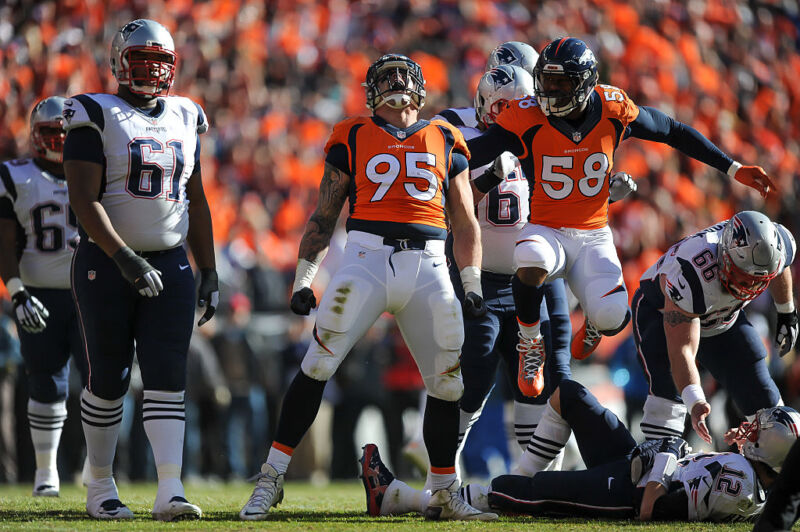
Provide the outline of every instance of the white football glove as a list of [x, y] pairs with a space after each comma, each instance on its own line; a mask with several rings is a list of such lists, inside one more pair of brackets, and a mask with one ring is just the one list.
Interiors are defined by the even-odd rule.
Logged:
[[629, 174], [622, 172], [617, 172], [610, 178], [609, 193], [610, 202], [615, 202], [623, 199], [631, 193], [636, 191], [638, 187], [634, 180]]
[[157, 297], [164, 287], [161, 278], [161, 271], [154, 269], [146, 272], [136, 281], [135, 286], [138, 290], [139, 294], [146, 297]]
[[22, 329], [29, 333], [38, 333], [43, 331], [46, 326], [46, 320], [49, 316], [49, 312], [39, 300], [34, 296], [30, 295], [27, 290], [23, 289], [14, 294], [12, 297], [17, 323]]
[[517, 163], [517, 158], [512, 153], [505, 151], [496, 158], [492, 166], [492, 171], [499, 179], [503, 180], [511, 173], [515, 170]]

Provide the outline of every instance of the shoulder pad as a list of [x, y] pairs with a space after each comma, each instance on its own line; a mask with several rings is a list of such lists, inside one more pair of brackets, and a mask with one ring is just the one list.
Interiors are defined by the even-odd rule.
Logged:
[[636, 119], [639, 113], [639, 108], [628, 96], [624, 90], [614, 86], [602, 84], [597, 86], [594, 91], [599, 94], [603, 106], [607, 113], [613, 117], [619, 119], [626, 125]]
[[356, 117], [344, 119], [333, 126], [333, 130], [324, 149], [325, 153], [327, 154], [331, 147], [337, 144], [343, 144], [347, 147], [349, 134], [353, 127], [359, 124], [366, 124], [369, 119], [368, 117]]
[[81, 94], [65, 100], [62, 114], [64, 118], [64, 127], [67, 132], [73, 129], [83, 127], [92, 127], [102, 134], [105, 120], [102, 106], [88, 94]]

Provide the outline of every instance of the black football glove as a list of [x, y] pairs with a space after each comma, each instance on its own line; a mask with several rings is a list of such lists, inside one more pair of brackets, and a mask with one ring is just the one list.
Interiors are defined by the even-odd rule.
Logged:
[[210, 320], [214, 316], [219, 300], [219, 287], [218, 276], [216, 270], [212, 268], [204, 268], [200, 270], [201, 279], [198, 290], [198, 308], [205, 308], [205, 312], [198, 322], [198, 326], [201, 326]]
[[787, 313], [777, 313], [777, 326], [775, 342], [781, 357], [791, 351], [797, 341], [798, 335], [798, 316], [796, 308], [794, 311]]
[[462, 306], [463, 313], [466, 318], [472, 319], [482, 317], [487, 313], [487, 308], [483, 298], [479, 295], [473, 292], [468, 292], [465, 296]]
[[112, 258], [118, 267], [124, 278], [138, 290], [139, 294], [145, 297], [156, 297], [164, 289], [161, 277], [161, 272], [155, 269], [147, 260], [142, 257], [137, 255], [131, 248], [124, 246], [117, 251]]
[[669, 452], [675, 455], [678, 460], [682, 459], [689, 453], [691, 449], [686, 441], [681, 438], [671, 436], [653, 440], [646, 441], [636, 446], [632, 452], [631, 457], [631, 480], [634, 485], [638, 483], [645, 474], [652, 468], [656, 455], [663, 452]]
[[44, 330], [46, 326], [46, 320], [49, 316], [49, 312], [37, 298], [29, 294], [27, 290], [23, 288], [12, 296], [12, 301], [17, 323], [22, 329], [29, 333], [38, 333]]
[[305, 316], [309, 315], [312, 308], [316, 308], [317, 304], [315, 296], [311, 288], [307, 287], [304, 287], [293, 293], [291, 298], [290, 305], [291, 310], [296, 314]]

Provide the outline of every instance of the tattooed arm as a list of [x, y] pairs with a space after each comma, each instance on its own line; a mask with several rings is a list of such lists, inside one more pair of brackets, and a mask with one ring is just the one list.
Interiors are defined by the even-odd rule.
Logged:
[[[325, 162], [324, 173], [321, 182], [317, 207], [307, 223], [299, 248], [298, 259], [291, 306], [293, 311], [302, 315], [308, 315], [310, 308], [316, 307], [316, 301], [310, 287], [319, 266], [325, 256], [340, 213], [347, 197], [350, 183], [350, 176], [332, 165]], [[300, 301], [296, 295], [303, 291]]]
[[710, 437], [704, 420], [710, 412], [710, 407], [702, 394], [699, 374], [695, 362], [700, 340], [700, 320], [699, 315], [687, 313], [675, 304], [664, 289], [665, 279], [662, 275], [661, 283], [662, 289], [665, 293], [663, 315], [668, 356], [674, 383], [685, 402], [691, 414], [693, 426], [700, 437], [710, 443]]

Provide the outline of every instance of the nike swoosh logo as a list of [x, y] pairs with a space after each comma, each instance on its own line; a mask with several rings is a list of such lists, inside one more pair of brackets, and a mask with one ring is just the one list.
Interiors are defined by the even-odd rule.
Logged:
[[179, 265], [179, 269], [182, 271], [190, 267], [189, 266], [188, 264], [186, 265]]
[[244, 515], [249, 515], [247, 516], [254, 515], [265, 515], [265, 513], [263, 512], [251, 512], [248, 511], [244, 512]]
[[680, 281], [682, 280], [678, 279], [678, 285], [679, 285], [681, 289], [685, 289], [687, 287]]
[[433, 266], [435, 268], [440, 266], [444, 263], [434, 263]]

